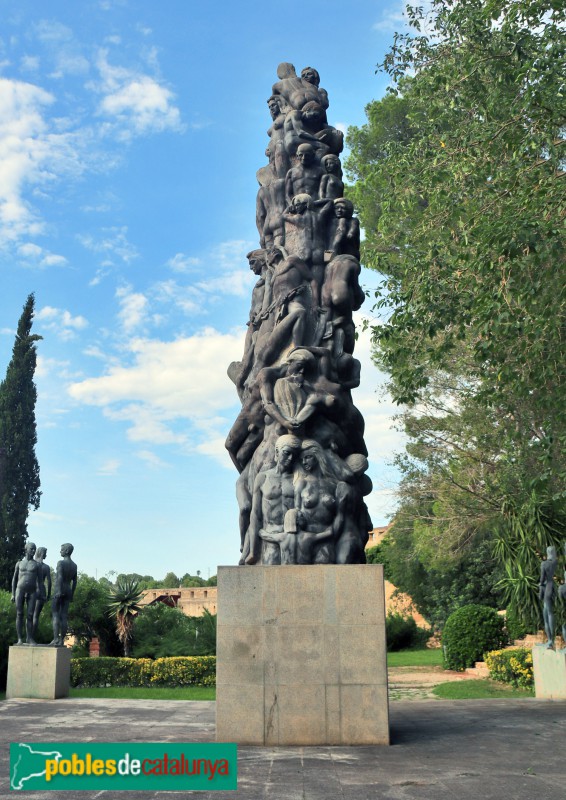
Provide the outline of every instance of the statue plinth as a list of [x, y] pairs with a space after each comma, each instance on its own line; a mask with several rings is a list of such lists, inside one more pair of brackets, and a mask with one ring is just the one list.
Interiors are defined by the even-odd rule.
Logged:
[[535, 692], [535, 697], [555, 700], [566, 699], [566, 648], [559, 650], [552, 649], [543, 644], [534, 646], [532, 651]]
[[218, 741], [231, 741], [240, 744], [266, 746], [289, 745], [389, 745], [388, 700], [383, 569], [382, 565], [256, 565], [252, 567], [218, 567], [218, 599], [216, 733]]
[[36, 646], [18, 645], [9, 647], [8, 673], [7, 677], [6, 698], [57, 699], [69, 696], [71, 652], [67, 647]]

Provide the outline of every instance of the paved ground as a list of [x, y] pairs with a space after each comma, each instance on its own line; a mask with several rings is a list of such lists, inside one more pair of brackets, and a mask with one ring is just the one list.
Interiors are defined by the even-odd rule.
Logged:
[[[563, 800], [566, 795], [566, 703], [528, 699], [512, 700], [468, 701], [402, 701], [390, 703], [392, 747], [347, 747], [239, 748], [239, 788], [237, 792], [61, 792], [62, 800], [165, 800], [175, 797], [220, 800], [237, 797], [246, 800], [442, 800], [542, 799]], [[53, 701], [10, 700], [0, 703], [0, 799], [18, 796], [8, 789], [8, 742], [13, 741], [214, 741], [214, 702], [103, 700], [69, 700]], [[29, 793], [34, 800], [54, 800], [54, 792]]]

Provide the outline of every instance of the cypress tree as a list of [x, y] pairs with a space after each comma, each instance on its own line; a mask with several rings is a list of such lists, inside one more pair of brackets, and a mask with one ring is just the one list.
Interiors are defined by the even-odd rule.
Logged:
[[40, 486], [39, 465], [34, 451], [37, 440], [35, 412], [37, 393], [33, 379], [36, 366], [36, 342], [43, 337], [31, 333], [34, 311], [34, 294], [29, 294], [19, 321], [11, 360], [8, 366], [5, 378], [0, 385], [0, 588], [9, 590], [15, 563], [22, 556], [27, 536], [27, 519], [30, 507], [37, 509], [40, 503]]

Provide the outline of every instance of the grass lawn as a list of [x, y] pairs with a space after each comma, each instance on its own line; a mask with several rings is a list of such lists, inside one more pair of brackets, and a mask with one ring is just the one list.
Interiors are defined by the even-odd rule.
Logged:
[[444, 699], [481, 699], [504, 698], [526, 698], [534, 696], [534, 690], [516, 689], [506, 684], [493, 681], [489, 679], [471, 679], [467, 680], [442, 683], [432, 689], [432, 693], [438, 697]]
[[437, 649], [407, 650], [387, 653], [387, 662], [389, 667], [420, 666], [435, 666], [442, 665], [442, 650], [439, 648]]
[[188, 687], [177, 687], [173, 688], [163, 687], [148, 688], [144, 687], [75, 688], [70, 688], [70, 698], [138, 699], [165, 700], [216, 700], [216, 687], [190, 686]]

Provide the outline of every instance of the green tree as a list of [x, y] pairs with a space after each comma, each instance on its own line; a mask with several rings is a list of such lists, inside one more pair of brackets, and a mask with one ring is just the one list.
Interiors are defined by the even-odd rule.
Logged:
[[0, 586], [9, 590], [16, 561], [22, 556], [27, 535], [27, 519], [30, 507], [36, 510], [41, 502], [39, 467], [35, 451], [37, 439], [35, 414], [37, 391], [33, 380], [36, 366], [36, 342], [43, 337], [31, 333], [34, 311], [34, 294], [29, 294], [18, 324], [11, 360], [8, 366], [5, 378], [0, 386]]
[[134, 641], [133, 648], [133, 656], [153, 658], [176, 656], [211, 655], [216, 654], [216, 616], [205, 611], [202, 617], [187, 617], [178, 609], [169, 607], [161, 603], [156, 603], [143, 609], [136, 619], [133, 632]]
[[181, 581], [177, 575], [173, 572], [168, 572], [164, 578], [161, 586], [164, 588], [177, 588], [181, 585]]
[[194, 576], [188, 573], [185, 573], [180, 582], [180, 586], [183, 588], [200, 587], [207, 585], [214, 585], [210, 584], [199, 576]]
[[118, 642], [115, 627], [108, 615], [108, 593], [110, 586], [107, 580], [103, 578], [99, 581], [83, 573], [79, 573], [73, 600], [69, 607], [68, 624], [68, 632], [76, 637], [78, 646], [86, 648], [93, 637], [97, 637], [100, 641], [105, 654], [112, 655], [117, 652]]
[[566, 44], [566, 6], [548, 0], [433, 0], [428, 20], [420, 8], [408, 8], [411, 32], [398, 35], [382, 66], [394, 81], [387, 97], [368, 106], [368, 125], [350, 132], [349, 174], [357, 181], [351, 192], [366, 231], [362, 257], [385, 276], [376, 300], [380, 321], [373, 329], [377, 363], [389, 373], [391, 394], [405, 408], [399, 422], [409, 437], [407, 452], [400, 460], [402, 529], [410, 539], [409, 551], [425, 562], [438, 550], [454, 559], [464, 559], [480, 540], [491, 544], [504, 573], [497, 584], [504, 600], [531, 622], [538, 613], [534, 578], [546, 546], [561, 541], [566, 527], [566, 408], [563, 401], [566, 372], [566, 284], [563, 275], [565, 248], [564, 142], [565, 118], [563, 60]]
[[125, 657], [130, 657], [130, 646], [135, 615], [142, 609], [139, 603], [144, 594], [135, 580], [125, 580], [121, 582], [117, 582], [116, 586], [109, 591], [107, 608], [109, 615], [115, 619], [116, 631], [124, 650]]

